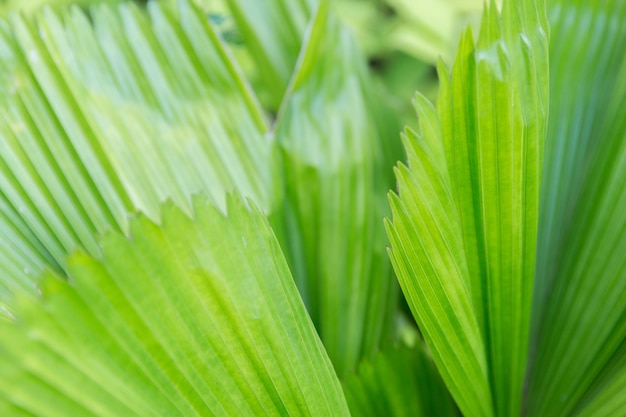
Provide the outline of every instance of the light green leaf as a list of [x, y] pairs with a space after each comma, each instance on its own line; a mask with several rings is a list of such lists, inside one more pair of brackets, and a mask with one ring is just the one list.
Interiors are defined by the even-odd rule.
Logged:
[[283, 176], [286, 181], [286, 200], [282, 211], [275, 221], [296, 281], [323, 342], [340, 376], [354, 370], [363, 357], [373, 354], [390, 333], [397, 302], [397, 291], [385, 251], [385, 237], [382, 220], [386, 210], [385, 192], [390, 185], [384, 169], [391, 164], [385, 161], [384, 145], [370, 111], [367, 78], [362, 58], [351, 36], [328, 10], [328, 3], [324, 2], [315, 17], [278, 118], [276, 134], [283, 155]]
[[431, 359], [424, 350], [420, 342], [415, 348], [401, 347], [387, 349], [378, 353], [372, 358], [360, 363], [357, 373], [348, 375], [343, 383], [344, 391], [353, 417], [427, 417], [431, 416], [444, 417], [458, 415], [453, 401], [438, 373]]
[[441, 129], [434, 109], [419, 95], [416, 100], [416, 106], [419, 110], [422, 136], [408, 129], [404, 138], [411, 170], [401, 164], [396, 172], [401, 199], [391, 194], [390, 202], [393, 215], [393, 224], [386, 224], [392, 248], [390, 256], [403, 291], [419, 326], [431, 350], [443, 378], [464, 414], [470, 416], [493, 415], [491, 394], [488, 380], [485, 348], [472, 306], [467, 280], [468, 276], [467, 264], [462, 247], [462, 236], [446, 170], [441, 141]]
[[[606, 411], [617, 403], [609, 398], [603, 387], [611, 385], [604, 379], [614, 372], [623, 374], [626, 370], [623, 345], [626, 339], [626, 265], [623, 255], [626, 251], [626, 120], [623, 115], [626, 104], [626, 25], [626, 3], [618, 1], [583, 2], [554, 0], [550, 4], [550, 19], [553, 25], [551, 48], [551, 105], [542, 200], [535, 301], [533, 360], [529, 374], [528, 406], [527, 415], [556, 417], [579, 413], [596, 396], [594, 409], [601, 410], [599, 402], [606, 402]], [[607, 415], [626, 415], [626, 406]]]
[[461, 29], [470, 20], [470, 16], [474, 18], [479, 17], [483, 6], [485, 2], [478, 0], [465, 0], [458, 2], [447, 0], [384, 0], [393, 9], [399, 18], [388, 36], [388, 40], [395, 48], [432, 64], [442, 57], [448, 62], [453, 58], [455, 44]]
[[268, 105], [273, 110], [277, 110], [285, 92], [294, 69], [309, 22], [320, 2], [316, 0], [226, 0], [240, 31], [248, 51], [254, 58], [260, 77], [258, 77], [259, 85], [268, 95]]
[[[3, 64], [0, 74], [0, 229], [11, 237], [14, 252], [0, 255], [8, 270], [39, 270], [44, 264], [64, 266], [66, 254], [79, 246], [97, 254], [95, 235], [108, 229], [127, 230], [127, 212], [139, 210], [154, 220], [159, 217], [159, 203], [169, 198], [189, 212], [191, 194], [204, 191], [219, 205], [223, 205], [225, 193], [235, 190], [252, 199], [267, 212], [280, 200], [274, 142], [265, 136], [267, 127], [260, 107], [232, 59], [202, 13], [183, 0], [177, 10], [151, 2], [145, 13], [129, 3], [115, 9], [105, 6], [93, 8], [89, 18], [77, 8], [59, 14], [48, 10], [33, 18], [14, 16], [7, 22], [0, 22], [0, 54]], [[16, 287], [20, 274], [11, 273], [0, 278], [5, 287]]]
[[18, 12], [32, 13], [44, 6], [65, 7], [71, 4], [75, 4], [83, 6], [88, 6], [88, 5], [100, 2], [114, 3], [118, 3], [122, 0], [0, 0], [0, 14], [7, 14], [10, 12]]
[[66, 416], [261, 416], [349, 416], [349, 412], [336, 375], [302, 303], [278, 243], [263, 213], [235, 197], [228, 200], [226, 216], [203, 198], [193, 201], [194, 220], [170, 203], [163, 208], [162, 227], [142, 216], [131, 221], [129, 238], [110, 232], [101, 241], [102, 259], [95, 259], [84, 253], [76, 253], [68, 260], [69, 283], [50, 273], [41, 281], [41, 299], [21, 298], [15, 302], [15, 320], [0, 321], [0, 409], [9, 415]]
[[462, 39], [451, 75], [440, 65], [441, 84], [437, 113], [419, 96], [417, 102], [421, 133], [407, 132], [404, 143], [409, 157], [409, 168], [402, 165], [397, 170], [399, 196], [390, 196], [394, 221], [387, 226], [392, 246], [391, 257], [402, 287], [444, 380], [465, 416], [516, 415], [520, 413], [530, 323], [542, 158], [547, 118], [547, 22], [542, 1], [505, 3], [501, 16], [492, 3], [485, 11], [477, 44], [468, 31]]

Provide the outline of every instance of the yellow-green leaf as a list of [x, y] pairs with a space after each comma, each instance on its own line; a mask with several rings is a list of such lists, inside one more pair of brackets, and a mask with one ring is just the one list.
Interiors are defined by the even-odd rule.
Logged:
[[416, 104], [422, 130], [416, 133], [409, 130], [404, 137], [410, 165], [397, 168], [399, 196], [391, 195], [393, 222], [388, 224], [392, 261], [404, 292], [442, 375], [465, 416], [519, 415], [526, 368], [535, 264], [535, 254], [544, 139], [546, 130], [548, 98], [548, 28], [543, 1], [505, 2], [501, 14], [492, 2], [484, 12], [477, 42], [469, 31], [463, 36], [451, 73], [440, 64], [440, 90], [436, 112], [419, 96]]
[[278, 243], [263, 213], [237, 197], [228, 199], [226, 215], [202, 197], [193, 200], [193, 220], [172, 204], [165, 205], [160, 227], [142, 215], [130, 222], [130, 237], [110, 232], [100, 241], [101, 257], [96, 259], [80, 251], [68, 259], [69, 283], [50, 273], [44, 278], [39, 299], [21, 298], [13, 302], [15, 318], [0, 321], [0, 408], [6, 415], [130, 417], [161, 416], [349, 416], [340, 385], [296, 289]]

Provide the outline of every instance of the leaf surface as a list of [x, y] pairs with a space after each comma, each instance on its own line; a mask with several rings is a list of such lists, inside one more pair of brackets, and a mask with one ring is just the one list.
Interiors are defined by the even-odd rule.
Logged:
[[[603, 415], [626, 415], [625, 405], [615, 406], [626, 393], [618, 375], [626, 373], [624, 344], [626, 340], [626, 267], [623, 255], [626, 251], [626, 121], [623, 115], [626, 104], [626, 27], [622, 24], [626, 17], [626, 4], [620, 1], [568, 2], [554, 0], [549, 3], [553, 34], [550, 47], [551, 59], [551, 104], [545, 162], [534, 309], [533, 358], [529, 372], [528, 416], [562, 416], [580, 413], [591, 400], [596, 410], [603, 401], [611, 412]], [[608, 392], [615, 394], [615, 400], [609, 400]]]
[[462, 38], [451, 74], [440, 64], [440, 92], [436, 111], [421, 97], [417, 96], [416, 105], [420, 119], [420, 132], [406, 131], [405, 140], [409, 166], [400, 165], [397, 170], [399, 196], [390, 195], [394, 223], [388, 222], [392, 261], [402, 288], [442, 375], [464, 415], [517, 415], [520, 411], [530, 325], [540, 185], [548, 102], [547, 21], [543, 2], [505, 2], [501, 15], [493, 3], [485, 9], [477, 42], [468, 31]]
[[258, 77], [259, 87], [265, 91], [268, 96], [268, 105], [274, 111], [278, 109], [294, 70], [308, 26], [320, 3], [318, 0], [226, 0], [243, 38], [243, 42], [253, 58], [260, 76]]
[[362, 58], [350, 34], [328, 10], [328, 2], [324, 2], [318, 11], [307, 37], [292, 80], [279, 114], [275, 132], [283, 158], [283, 176], [286, 181], [286, 197], [281, 216], [275, 221], [295, 279], [319, 333], [340, 377], [355, 369], [361, 359], [376, 352], [383, 340], [390, 338], [397, 301], [397, 291], [385, 249], [385, 235], [382, 221], [386, 208], [385, 194], [389, 186], [383, 149], [383, 140], [379, 135], [379, 128], [370, 113], [367, 76]]
[[415, 347], [411, 348], [404, 346], [389, 348], [381, 351], [371, 358], [360, 364], [356, 373], [348, 375], [343, 384], [344, 391], [353, 417], [377, 417], [381, 416], [394, 417], [419, 417], [436, 416], [445, 417], [459, 416], [454, 403], [438, 373], [431, 358], [426, 354], [423, 345], [419, 344]]
[[226, 215], [202, 197], [193, 200], [193, 220], [171, 203], [163, 207], [162, 227], [142, 216], [131, 221], [129, 238], [110, 232], [101, 241], [102, 259], [96, 259], [80, 251], [68, 260], [69, 283], [50, 273], [42, 281], [40, 299], [22, 298], [15, 302], [15, 319], [0, 322], [0, 408], [6, 415], [69, 416], [264, 416], [349, 416], [336, 375], [302, 303], [279, 246], [263, 213], [238, 198], [229, 198]]
[[[235, 191], [250, 197], [268, 212], [279, 198], [274, 143], [265, 136], [267, 128], [262, 112], [241, 73], [202, 13], [183, 0], [177, 10], [151, 1], [145, 13], [129, 3], [118, 7], [98, 6], [90, 14], [93, 24], [78, 7], [58, 13], [47, 10], [32, 18], [13, 15], [9, 22], [0, 22], [0, 54], [3, 64], [0, 75], [0, 230], [10, 239], [12, 248], [0, 256], [7, 272], [0, 279], [6, 293], [20, 288], [18, 271], [32, 271], [35, 276], [44, 264], [63, 270], [66, 254], [78, 247], [97, 254], [95, 235], [110, 229], [127, 231], [127, 212], [141, 211], [154, 220], [159, 217], [159, 203], [169, 198], [189, 212], [191, 194], [204, 191], [219, 205], [223, 205], [226, 192]], [[32, 293], [32, 279], [21, 283]]]

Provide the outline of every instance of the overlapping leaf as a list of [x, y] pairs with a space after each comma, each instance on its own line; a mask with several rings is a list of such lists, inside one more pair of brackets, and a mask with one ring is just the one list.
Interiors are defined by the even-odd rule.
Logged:
[[[76, 4], [85, 6], [102, 0], [2, 0], [0, 3], [0, 14], [6, 14], [17, 11], [31, 13], [39, 9], [44, 6], [67, 6], [71, 4]], [[110, 3], [121, 1], [119, 0], [104, 0]]]
[[277, 122], [276, 135], [282, 152], [286, 190], [286, 200], [281, 217], [276, 222], [282, 230], [281, 239], [297, 282], [315, 324], [340, 376], [356, 368], [362, 357], [374, 353], [391, 327], [391, 319], [396, 303], [396, 292], [389, 262], [384, 251], [385, 237], [381, 221], [385, 211], [385, 194], [390, 184], [385, 173], [384, 147], [378, 132], [379, 128], [370, 117], [364, 64], [351, 36], [327, 10], [328, 3], [324, 2], [313, 22]]
[[422, 132], [406, 132], [405, 145], [409, 158], [409, 168], [402, 165], [397, 170], [400, 197], [392, 195], [393, 224], [389, 224], [388, 231], [392, 245], [391, 256], [402, 287], [442, 375], [465, 416], [518, 415], [521, 409], [522, 386], [525, 375], [535, 261], [535, 252], [543, 144], [547, 117], [547, 25], [543, 2], [505, 2], [501, 16], [493, 4], [485, 10], [476, 46], [469, 32], [463, 37], [451, 75], [441, 66], [441, 88], [436, 112], [420, 97], [416, 100]]
[[623, 110], [626, 103], [626, 63], [623, 58], [626, 47], [626, 3], [619, 1], [590, 1], [550, 1], [550, 19], [553, 25], [551, 48], [551, 105], [542, 200], [542, 212], [539, 242], [534, 326], [533, 361], [529, 378], [527, 416], [562, 416], [580, 413], [589, 406], [601, 415], [625, 415], [626, 409], [620, 401], [626, 394], [622, 375], [626, 373], [624, 344], [626, 340], [626, 267], [623, 255], [626, 251], [626, 121]]
[[320, 2], [319, 0], [226, 0], [240, 31], [248, 51], [253, 56], [259, 75], [259, 87], [263, 89], [268, 98], [267, 103], [272, 110], [277, 110], [280, 104], [292, 75], [308, 25]]
[[622, 345], [616, 350], [611, 359], [607, 362], [602, 371], [596, 378], [593, 385], [585, 394], [579, 402], [576, 412], [578, 415], [586, 417], [609, 416], [617, 416], [626, 415], [626, 342], [622, 342]]
[[[392, 195], [391, 202], [394, 224], [387, 228], [393, 250], [390, 254], [397, 275], [408, 302], [429, 345], [443, 378], [463, 412], [468, 415], [492, 415], [491, 394], [488, 381], [485, 348], [474, 312], [467, 282], [468, 270], [461, 243], [462, 239], [449, 186], [449, 179], [445, 173], [445, 165], [442, 144], [435, 141], [441, 140], [441, 130], [434, 110], [419, 96], [417, 102], [420, 107], [422, 138], [408, 130], [405, 139], [411, 171], [402, 165], [397, 172], [402, 201]], [[441, 218], [441, 227], [436, 221], [437, 217]]]
[[461, 27], [466, 25], [474, 19], [480, 16], [480, 12], [485, 2], [474, 0], [463, 0], [459, 1], [449, 0], [386, 0], [387, 4], [395, 11], [398, 21], [391, 30], [388, 36], [388, 41], [393, 47], [431, 63], [435, 64], [440, 57], [444, 57], [447, 63], [453, 57], [454, 49]]
[[101, 239], [102, 260], [79, 252], [68, 260], [69, 283], [50, 273], [43, 279], [40, 299], [23, 298], [14, 303], [15, 319], [0, 321], [0, 410], [3, 416], [168, 416], [349, 416], [338, 380], [302, 304], [280, 248], [262, 212], [248, 208], [240, 198], [228, 199], [227, 216], [202, 198], [193, 200], [194, 220], [170, 204], [165, 206], [161, 227], [142, 216], [130, 222], [131, 239], [112, 232]]
[[[78, 8], [58, 14], [49, 10], [32, 19], [15, 16], [0, 25], [0, 57], [3, 63], [0, 79], [2, 119], [0, 123], [0, 230], [12, 244], [0, 257], [5, 272], [0, 279], [6, 290], [14, 290], [21, 278], [20, 271], [38, 271], [43, 264], [63, 266], [66, 253], [81, 246], [91, 253], [97, 253], [94, 235], [110, 228], [126, 231], [128, 211], [140, 210], [153, 219], [158, 217], [159, 204], [168, 197], [188, 211], [190, 194], [204, 190], [219, 204], [223, 204], [225, 192], [235, 190], [251, 198], [267, 211], [277, 200], [273, 143], [264, 136], [267, 128], [260, 108], [233, 61], [204, 16], [186, 1], [180, 1], [178, 11], [152, 1], [147, 10], [149, 16], [128, 3], [114, 9], [104, 6], [95, 8], [91, 14], [92, 24]], [[27, 279], [23, 284], [33, 288]]]
[[343, 383], [344, 391], [353, 417], [425, 417], [429, 416], [450, 417], [458, 415], [452, 399], [430, 358], [420, 344], [414, 348], [400, 347], [387, 349], [378, 353], [372, 358], [365, 361], [360, 365], [357, 372], [348, 376]]

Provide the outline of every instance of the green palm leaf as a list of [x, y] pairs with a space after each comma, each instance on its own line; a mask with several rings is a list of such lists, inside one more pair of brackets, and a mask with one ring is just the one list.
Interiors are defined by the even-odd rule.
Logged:
[[143, 216], [130, 222], [131, 239], [111, 232], [100, 241], [102, 259], [95, 259], [84, 253], [73, 254], [68, 261], [69, 283], [50, 273], [41, 282], [41, 299], [21, 298], [15, 302], [15, 319], [0, 322], [0, 409], [4, 415], [69, 416], [257, 416], [262, 415], [349, 416], [338, 380], [302, 304], [279, 246], [264, 216], [257, 208], [250, 209], [239, 197], [228, 200], [226, 216], [202, 198], [193, 201], [193, 220], [172, 204], [165, 205], [160, 227]]
[[480, 12], [485, 2], [474, 0], [421, 0], [417, 1], [407, 0], [384, 0], [397, 14], [397, 21], [392, 27], [387, 37], [391, 45], [399, 50], [433, 64], [442, 56], [446, 62], [452, 59], [460, 29], [480, 16]]
[[[388, 225], [388, 232], [392, 247], [391, 259], [408, 302], [431, 349], [435, 360], [445, 381], [462, 411], [468, 415], [491, 415], [491, 394], [488, 382], [484, 343], [472, 307], [471, 297], [466, 281], [468, 273], [463, 249], [458, 243], [462, 241], [457, 218], [452, 214], [456, 209], [453, 202], [448, 178], [442, 175], [445, 168], [441, 144], [433, 141], [441, 139], [441, 130], [433, 108], [419, 95], [415, 106], [420, 108], [422, 137], [408, 130], [405, 137], [410, 170], [403, 165], [396, 170], [402, 201], [392, 194], [391, 201], [394, 225]], [[442, 225], [438, 227], [434, 216], [440, 217]], [[430, 252], [426, 247], [438, 248]]]
[[7, 292], [19, 282], [32, 286], [18, 277], [24, 269], [37, 273], [44, 264], [64, 266], [66, 254], [79, 246], [97, 254], [95, 235], [110, 228], [125, 231], [128, 224], [127, 213], [138, 209], [154, 220], [159, 217], [159, 204], [168, 197], [189, 212], [191, 194], [205, 190], [218, 205], [223, 205], [225, 193], [234, 190], [252, 198], [262, 208], [269, 211], [280, 198], [273, 142], [264, 137], [267, 127], [260, 107], [230, 55], [203, 15], [187, 2], [181, 1], [177, 10], [151, 2], [147, 10], [149, 16], [132, 5], [124, 4], [115, 9], [104, 6], [92, 10], [93, 26], [78, 9], [57, 14], [49, 10], [34, 18], [13, 17], [0, 25], [0, 52], [4, 67], [0, 81], [2, 120], [0, 127], [0, 228], [11, 238], [12, 248], [0, 256], [10, 274], [0, 278]]
[[617, 349], [609, 361], [607, 362], [602, 371], [595, 379], [593, 384], [579, 401], [576, 413], [581, 416], [590, 417], [599, 416], [620, 415], [624, 415], [626, 410], [626, 342], [622, 342], [621, 346]]
[[308, 25], [319, 5], [320, 0], [225, 0], [228, 4], [249, 52], [254, 57], [255, 67], [259, 74], [258, 85], [268, 96], [267, 105], [274, 111], [278, 109], [292, 75]]
[[365, 93], [368, 79], [361, 57], [351, 36], [328, 10], [328, 2], [323, 2], [313, 22], [277, 121], [275, 134], [283, 156], [283, 175], [286, 181], [286, 200], [276, 223], [296, 281], [319, 333], [340, 377], [355, 369], [362, 358], [373, 354], [392, 331], [392, 318], [397, 305], [397, 292], [385, 250], [385, 235], [381, 220], [385, 213], [385, 194], [389, 186], [387, 176], [376, 174], [384, 171], [385, 163], [383, 145], [376, 123], [368, 117], [370, 96]]
[[400, 166], [397, 171], [400, 198], [392, 194], [393, 224], [387, 225], [392, 247], [391, 256], [402, 287], [444, 379], [465, 415], [516, 415], [520, 412], [522, 387], [525, 375], [535, 262], [535, 252], [543, 144], [547, 119], [547, 22], [544, 15], [544, 4], [540, 2], [505, 3], [501, 16], [493, 4], [485, 10], [476, 46], [470, 32], [463, 36], [451, 75], [440, 66], [441, 84], [437, 112], [418, 96], [417, 106], [421, 127], [420, 134], [408, 131], [405, 138], [410, 167]]
[[[47, 9], [31, 17], [12, 15], [0, 23], [0, 416], [287, 415], [457, 415], [478, 416], [626, 416], [626, 170], [626, 57], [626, 3], [620, 0], [548, 0], [548, 16], [552, 25], [548, 65], [548, 27], [543, 0], [512, 2], [486, 7], [477, 41], [468, 30], [462, 37], [453, 69], [439, 65], [440, 91], [436, 108], [421, 95], [415, 97], [419, 130], [406, 129], [402, 137], [408, 162], [395, 168], [399, 192], [384, 196], [392, 183], [390, 166], [403, 156], [396, 135], [398, 117], [374, 84], [354, 40], [330, 10], [329, 0], [225, 0], [234, 16], [207, 14], [185, 0], [152, 2], [145, 9], [128, 4], [80, 9]], [[392, 265], [428, 348], [397, 346], [399, 309]], [[387, 0], [416, 24], [416, 32], [443, 46], [449, 20], [407, 10], [405, 0]], [[223, 19], [235, 23], [243, 42], [226, 43], [212, 24]], [[233, 55], [241, 59], [269, 114], [278, 114], [271, 125]], [[431, 59], [437, 48], [430, 43], [413, 45], [413, 52]], [[383, 219], [390, 201], [392, 220], [386, 222], [391, 264], [387, 258]]]
[[625, 394], [622, 375], [626, 372], [623, 347], [626, 337], [626, 265], [623, 258], [626, 247], [626, 123], [622, 112], [626, 103], [626, 62], [623, 57], [626, 46], [626, 3], [618, 1], [576, 2], [553, 1], [550, 5], [553, 36], [551, 43], [551, 105], [545, 168], [546, 175], [542, 193], [542, 214], [539, 240], [534, 328], [534, 359], [529, 375], [528, 416], [561, 416], [579, 413], [598, 395], [608, 408], [616, 405], [607, 400], [605, 389], [612, 390], [621, 384], [621, 396], [614, 390], [612, 397], [618, 401]]
[[415, 348], [399, 347], [384, 350], [359, 365], [357, 372], [348, 376], [343, 383], [345, 395], [353, 417], [377, 417], [381, 416], [396, 417], [422, 417], [432, 416], [445, 417], [458, 415], [452, 399], [429, 356], [422, 345], [418, 344]]
[[[39, 9], [43, 6], [54, 6], [65, 7], [71, 4], [77, 4], [85, 6], [101, 1], [99, 0], [0, 0], [0, 14], [6, 14], [17, 11], [31, 13]], [[110, 3], [117, 3], [121, 0], [106, 0]]]

